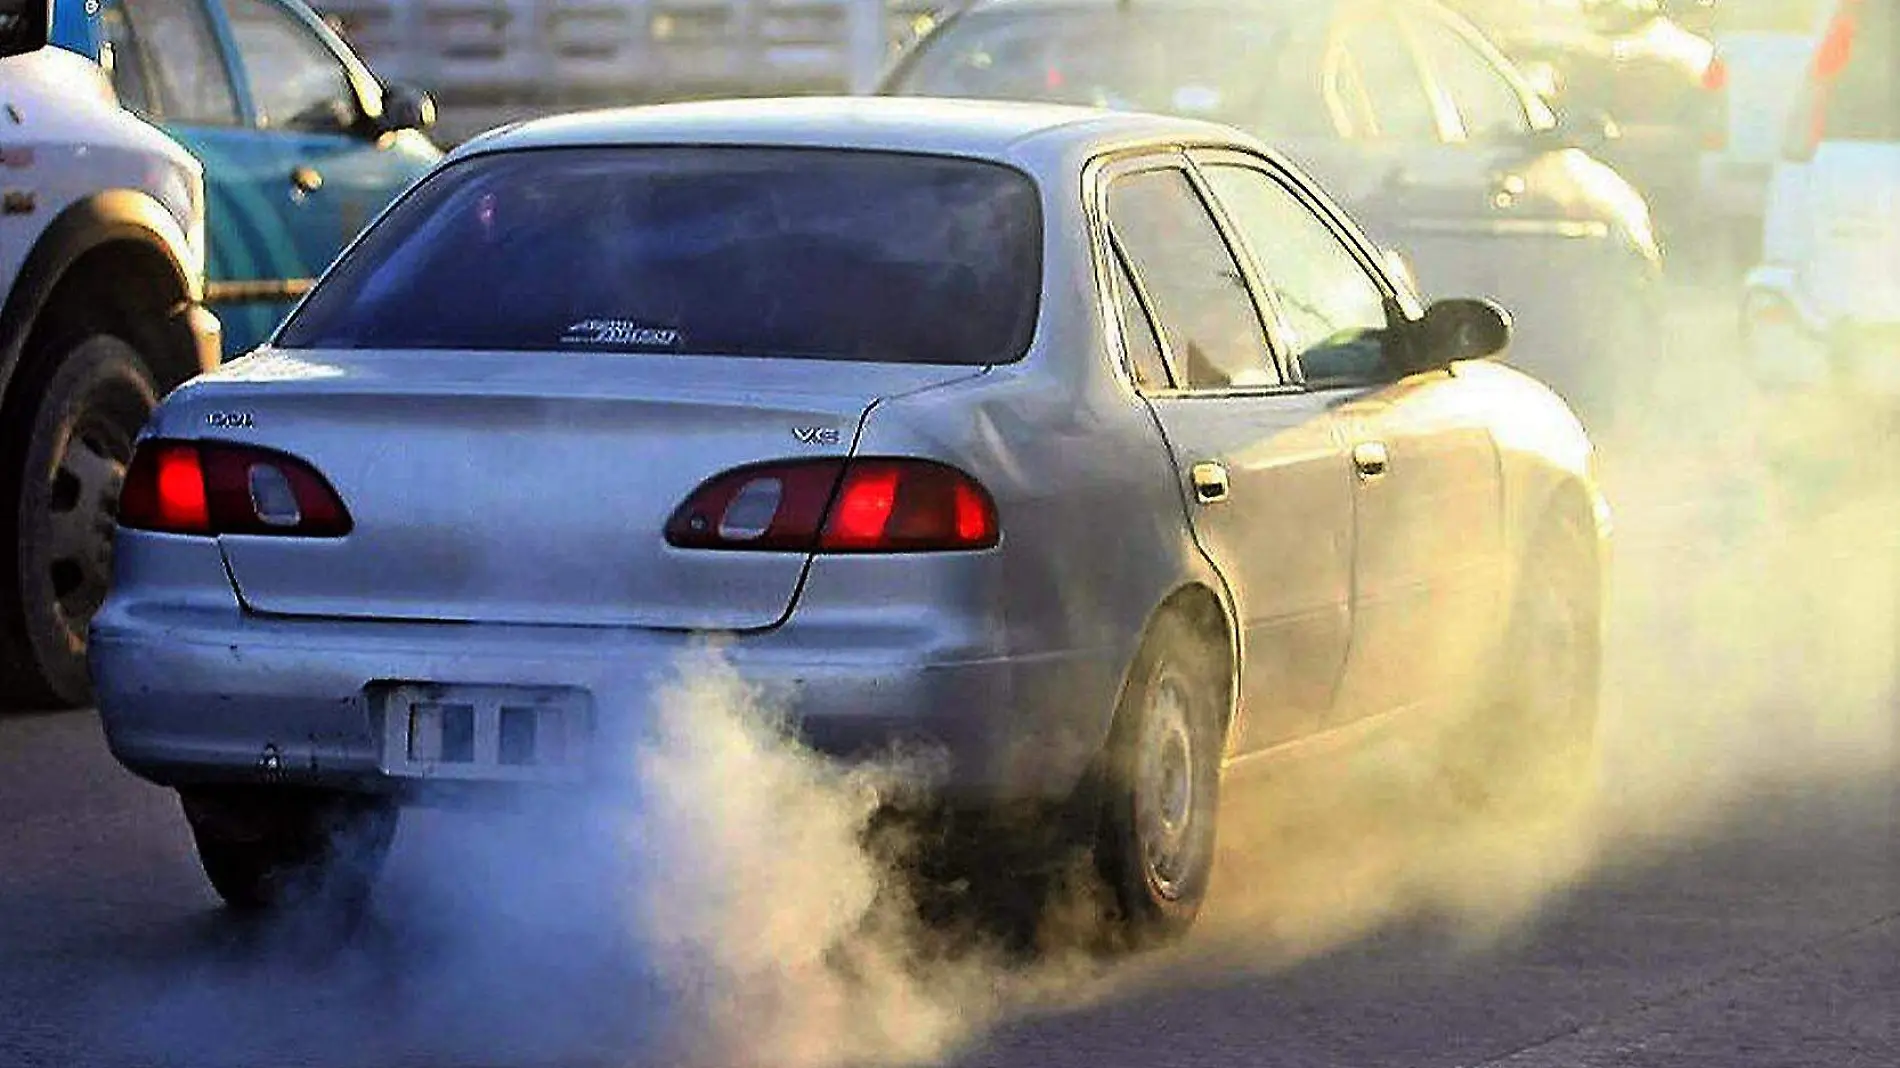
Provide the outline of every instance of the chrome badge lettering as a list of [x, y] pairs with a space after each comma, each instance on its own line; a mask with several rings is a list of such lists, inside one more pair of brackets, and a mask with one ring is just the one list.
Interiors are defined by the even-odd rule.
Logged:
[[680, 340], [680, 333], [676, 329], [648, 327], [626, 320], [608, 319], [590, 319], [571, 324], [564, 333], [560, 341], [570, 344], [607, 345], [655, 348], [675, 348]]
[[839, 444], [841, 439], [840, 431], [834, 427], [812, 426], [794, 426], [793, 431], [794, 436], [801, 444], [832, 446]]
[[216, 411], [206, 414], [206, 424], [214, 428], [227, 429], [249, 429], [255, 426], [253, 414], [248, 411]]

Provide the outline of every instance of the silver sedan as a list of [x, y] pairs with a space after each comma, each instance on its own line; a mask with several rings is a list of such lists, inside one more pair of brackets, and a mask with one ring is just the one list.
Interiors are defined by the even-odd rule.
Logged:
[[841, 760], [903, 744], [939, 755], [932, 796], [956, 812], [1002, 813], [1090, 852], [1119, 902], [1117, 928], [1142, 943], [1182, 932], [1207, 889], [1222, 779], [1317, 736], [1350, 739], [1391, 723], [1456, 723], [1524, 753], [1587, 752], [1594, 722], [1607, 511], [1584, 430], [1553, 392], [1489, 358], [1508, 344], [1509, 315], [1485, 301], [1421, 302], [1348, 216], [1279, 155], [1234, 129], [1185, 119], [1040, 105], [883, 99], [676, 104], [539, 120], [467, 142], [374, 222], [263, 348], [172, 393], [142, 435], [123, 490], [111, 596], [91, 629], [90, 659], [111, 751], [135, 773], [179, 791], [211, 882], [236, 907], [278, 903], [292, 874], [334, 861], [329, 830], [361, 826], [372, 875], [403, 803], [606, 777], [681, 654], [715, 634], [735, 670], [784, 702], [803, 742]]

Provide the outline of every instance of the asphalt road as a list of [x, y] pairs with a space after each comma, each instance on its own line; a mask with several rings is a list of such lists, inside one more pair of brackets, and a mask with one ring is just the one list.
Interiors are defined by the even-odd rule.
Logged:
[[[1230, 802], [1224, 856], [1208, 915], [1185, 947], [1119, 968], [1061, 961], [1022, 972], [940, 960], [902, 969], [887, 959], [895, 940], [827, 935], [843, 905], [821, 842], [795, 841], [733, 802], [775, 778], [771, 762], [732, 765], [682, 809], [722, 813], [692, 835], [611, 838], [597, 865], [545, 866], [538, 846], [494, 851], [473, 817], [429, 813], [406, 824], [370, 923], [349, 930], [319, 920], [257, 926], [224, 916], [201, 879], [171, 795], [129, 777], [109, 759], [92, 713], [0, 716], [0, 1066], [518, 1066], [542, 1064], [831, 1066], [846, 1054], [988, 1066], [1313, 1066], [1425, 1068], [1900, 1066], [1900, 790], [1896, 789], [1894, 481], [1875, 461], [1859, 461], [1851, 487], [1817, 502], [1765, 477], [1736, 397], [1709, 391], [1706, 362], [1685, 361], [1656, 381], [1657, 396], [1697, 396], [1619, 444], [1607, 474], [1621, 496], [1618, 618], [1599, 802], [1565, 819], [1534, 823], [1477, 819], [1449, 805], [1415, 763], [1391, 753], [1299, 766]], [[589, 872], [659, 888], [654, 894], [605, 897], [583, 885]], [[841, 944], [854, 977], [842, 979], [797, 955]]]

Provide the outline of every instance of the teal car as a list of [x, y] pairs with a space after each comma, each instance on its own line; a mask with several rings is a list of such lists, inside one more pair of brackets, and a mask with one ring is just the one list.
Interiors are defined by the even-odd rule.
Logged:
[[108, 70], [123, 106], [163, 129], [204, 164], [208, 263], [205, 301], [222, 322], [225, 356], [235, 356], [261, 343], [325, 267], [380, 209], [437, 162], [443, 153], [425, 134], [435, 117], [430, 96], [409, 86], [383, 84], [329, 26], [300, 0], [56, 0], [50, 43], [90, 57]]

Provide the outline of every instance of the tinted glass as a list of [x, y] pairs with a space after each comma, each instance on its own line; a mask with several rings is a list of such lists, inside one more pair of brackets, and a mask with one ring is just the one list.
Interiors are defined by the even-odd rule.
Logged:
[[1397, 25], [1384, 18], [1366, 21], [1353, 27], [1345, 38], [1346, 54], [1355, 67], [1356, 78], [1365, 95], [1375, 124], [1372, 136], [1410, 142], [1438, 141], [1440, 134], [1437, 117], [1421, 73], [1406, 40]]
[[148, 68], [145, 75], [157, 90], [156, 108], [165, 120], [187, 124], [230, 125], [238, 122], [236, 103], [221, 51], [204, 12], [196, 0], [123, 0], [126, 17]]
[[1211, 389], [1277, 384], [1257, 311], [1239, 269], [1204, 203], [1182, 172], [1168, 168], [1119, 177], [1108, 189], [1108, 214], [1111, 230], [1152, 302], [1186, 389]]
[[1269, 175], [1251, 168], [1215, 164], [1204, 169], [1210, 183], [1277, 299], [1293, 349], [1309, 384], [1332, 385], [1373, 381], [1386, 375], [1384, 340], [1388, 324], [1384, 293], [1335, 232], [1302, 201]]
[[933, 34], [885, 89], [892, 94], [1043, 101], [1190, 115], [1226, 122], [1258, 134], [1282, 137], [1333, 133], [1313, 56], [1317, 50], [1297, 44], [1305, 23], [1266, 13], [1243, 19], [1226, 10], [1122, 11], [1078, 8], [1052, 11], [985, 11], [961, 16]]
[[1421, 49], [1432, 72], [1458, 112], [1465, 135], [1472, 140], [1508, 139], [1528, 132], [1529, 125], [1521, 98], [1502, 72], [1471, 43], [1445, 23], [1429, 18], [1411, 20]]
[[102, 9], [99, 18], [104, 43], [109, 51], [101, 59], [109, 59], [109, 71], [116, 96], [125, 108], [143, 117], [156, 117], [157, 107], [145, 69], [142, 55], [122, 6], [112, 5]]
[[279, 343], [287, 347], [385, 347], [486, 350], [667, 352], [977, 365], [1018, 359], [1029, 347], [1038, 307], [1042, 236], [1037, 188], [1024, 174], [995, 164], [941, 157], [830, 150], [658, 147], [540, 150], [473, 158], [430, 177], [366, 235], [285, 326]]
[[343, 66], [309, 27], [269, 0], [225, 0], [224, 6], [248, 79], [258, 126], [332, 132], [349, 128], [356, 119], [355, 98]]

